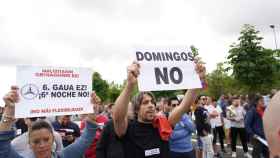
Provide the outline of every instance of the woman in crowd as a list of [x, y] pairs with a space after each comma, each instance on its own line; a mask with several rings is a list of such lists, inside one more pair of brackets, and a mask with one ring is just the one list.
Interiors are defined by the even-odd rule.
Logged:
[[[89, 114], [87, 117], [87, 124], [85, 129], [83, 135], [72, 144], [62, 150], [60, 153], [56, 152], [52, 152], [52, 147], [54, 139], [53, 131], [51, 127], [47, 122], [43, 121], [39, 121], [34, 123], [31, 127], [29, 133], [29, 143], [31, 147], [32, 151], [26, 158], [73, 158], [82, 157], [85, 151], [89, 146], [92, 142], [92, 140], [95, 136], [97, 126], [95, 122], [96, 118], [95, 114]], [[15, 132], [12, 128], [12, 123], [13, 125], [15, 119], [14, 116], [15, 109], [15, 105], [19, 100], [18, 87], [13, 86], [8, 94], [4, 97], [5, 107], [4, 113], [0, 125], [0, 149], [1, 157], [10, 158], [23, 158], [13, 149], [11, 145], [11, 141], [15, 136]], [[95, 92], [91, 96], [91, 101], [94, 101], [95, 97]]]
[[[190, 116], [186, 113], [181, 117], [180, 123], [179, 121], [174, 127], [173, 131], [169, 140], [170, 152], [170, 157], [173, 158], [195, 158], [195, 154], [192, 143], [192, 133], [196, 132], [195, 131], [195, 127], [192, 121]], [[176, 96], [175, 98], [170, 98], [168, 102], [169, 106], [176, 107], [179, 105], [179, 101]]]
[[232, 105], [228, 107], [227, 112], [227, 117], [229, 121], [230, 119], [231, 129], [231, 141], [232, 157], [237, 157], [236, 149], [237, 137], [239, 135], [243, 149], [244, 153], [244, 157], [251, 158], [251, 156], [248, 152], [247, 137], [244, 120], [246, 112], [245, 112], [244, 108], [240, 105], [240, 101], [239, 97], [233, 97], [232, 100]]

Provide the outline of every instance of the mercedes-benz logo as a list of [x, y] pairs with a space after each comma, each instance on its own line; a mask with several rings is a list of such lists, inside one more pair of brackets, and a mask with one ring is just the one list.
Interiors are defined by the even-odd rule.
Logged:
[[37, 86], [33, 84], [28, 84], [24, 85], [21, 89], [21, 94], [23, 97], [24, 98], [28, 100], [31, 100], [37, 97], [39, 93], [39, 90]]

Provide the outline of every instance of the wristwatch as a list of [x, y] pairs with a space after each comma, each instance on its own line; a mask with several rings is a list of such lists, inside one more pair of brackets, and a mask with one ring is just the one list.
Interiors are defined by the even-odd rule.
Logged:
[[3, 115], [2, 118], [1, 122], [3, 123], [7, 123], [12, 122], [16, 119], [15, 118], [11, 116]]

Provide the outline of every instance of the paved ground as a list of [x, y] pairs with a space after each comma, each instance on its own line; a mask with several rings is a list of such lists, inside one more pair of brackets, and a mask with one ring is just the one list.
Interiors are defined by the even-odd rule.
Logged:
[[[244, 153], [241, 145], [237, 145], [237, 158], [244, 158]], [[231, 148], [227, 146], [226, 147], [227, 154], [225, 154], [221, 155], [221, 158], [231, 158]], [[252, 148], [249, 144], [248, 147], [249, 145], [249, 152], [251, 155], [252, 149]], [[196, 142], [195, 138], [194, 140], [193, 138], [194, 147], [196, 143]], [[218, 143], [217, 142], [218, 146], [218, 150], [220, 151], [220, 147]]]
[[[241, 148], [237, 148], [237, 158], [243, 158], [244, 156], [244, 152], [243, 151], [241, 146], [240, 145]], [[231, 158], [231, 152], [230, 148], [227, 148], [227, 154], [226, 154], [221, 157], [226, 158]], [[251, 151], [248, 152], [251, 153]]]

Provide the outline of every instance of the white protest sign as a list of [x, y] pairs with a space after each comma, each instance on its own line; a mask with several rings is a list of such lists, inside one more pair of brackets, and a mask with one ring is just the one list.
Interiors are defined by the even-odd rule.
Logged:
[[152, 48], [150, 47], [135, 49], [136, 60], [140, 63], [140, 74], [138, 78], [138, 86], [140, 91], [150, 91], [169, 90], [188, 89], [197, 88], [201, 88], [202, 86], [198, 75], [195, 71], [194, 57], [192, 53], [185, 47], [169, 47], [171, 48], [154, 47]]
[[92, 70], [87, 68], [75, 68], [53, 67], [46, 67], [24, 66], [17, 66], [17, 84], [19, 88], [20, 102], [16, 104], [15, 113], [16, 118], [34, 117], [45, 116], [68, 115], [77, 114], [92, 113], [93, 111], [92, 105], [90, 103], [90, 95], [92, 88]]

